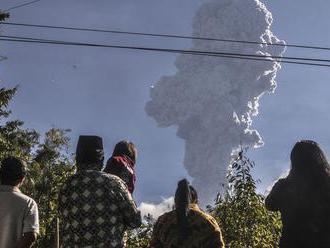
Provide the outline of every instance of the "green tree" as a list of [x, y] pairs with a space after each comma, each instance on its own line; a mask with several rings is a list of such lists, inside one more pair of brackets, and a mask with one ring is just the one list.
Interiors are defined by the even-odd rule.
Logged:
[[[71, 154], [69, 154], [69, 145], [70, 141], [68, 137], [69, 130], [52, 128], [41, 137], [37, 131], [24, 128], [24, 122], [19, 120], [12, 120], [10, 117], [11, 111], [7, 108], [17, 91], [17, 87], [9, 89], [0, 88], [0, 159], [10, 155], [17, 156], [28, 162], [28, 176], [21, 191], [34, 198], [37, 202], [39, 207], [41, 228], [36, 247], [52, 247], [55, 230], [55, 222], [57, 215], [57, 197], [59, 190], [68, 177], [73, 174], [75, 169]], [[251, 174], [254, 163], [247, 158], [243, 149], [232, 162], [228, 176], [229, 185], [224, 195], [218, 198], [213, 207], [209, 209], [221, 226], [227, 247], [242, 247], [264, 248], [277, 247], [280, 235], [281, 223], [279, 214], [268, 212], [264, 206], [264, 196], [256, 192], [256, 183]], [[148, 215], [142, 227], [128, 232], [128, 248], [144, 248], [149, 246], [154, 219]]]
[[0, 89], [0, 160], [7, 156], [16, 156], [26, 161], [28, 165], [28, 172], [25, 182], [21, 188], [22, 192], [35, 199], [38, 205], [40, 218], [40, 235], [38, 239], [36, 247], [46, 247], [53, 244], [54, 225], [57, 215], [57, 197], [59, 189], [68, 176], [72, 175], [74, 169], [72, 157], [69, 153], [69, 143], [68, 132], [71, 130], [65, 130], [52, 128], [44, 134], [41, 142], [40, 135], [34, 130], [24, 128], [24, 122], [19, 120], [12, 120], [10, 117], [11, 111], [7, 108], [17, 91], [17, 87], [9, 89], [3, 88]]
[[0, 159], [7, 155], [17, 156], [27, 161], [31, 161], [33, 148], [38, 144], [39, 134], [34, 130], [25, 129], [23, 126], [24, 122], [17, 120], [11, 120], [10, 117], [11, 111], [7, 109], [10, 102], [17, 91], [17, 87], [9, 89], [3, 88], [0, 89]]
[[71, 130], [64, 130], [55, 128], [51, 128], [44, 136], [43, 142], [39, 143], [36, 150], [33, 155], [33, 159], [29, 168], [29, 175], [30, 184], [25, 184], [23, 191], [36, 200], [39, 206], [40, 224], [40, 237], [38, 240], [38, 247], [46, 247], [54, 244], [54, 234], [56, 229], [57, 209], [57, 201], [59, 190], [68, 177], [74, 173], [74, 169], [72, 157], [69, 153], [69, 142], [70, 140], [66, 134]]
[[144, 221], [141, 227], [134, 230], [130, 230], [128, 231], [128, 235], [127, 248], [147, 248], [149, 245], [151, 239], [153, 227], [155, 221], [153, 217], [150, 215], [146, 216], [145, 215]]
[[264, 205], [264, 196], [256, 192], [256, 183], [251, 174], [251, 170], [254, 166], [254, 162], [249, 159], [245, 154], [246, 150], [242, 149], [232, 163], [230, 169], [228, 176], [229, 185], [223, 196], [219, 196], [214, 207], [210, 209], [212, 213], [220, 224], [227, 247], [236, 248], [267, 248], [278, 247], [281, 229], [281, 222], [279, 214], [267, 211]]

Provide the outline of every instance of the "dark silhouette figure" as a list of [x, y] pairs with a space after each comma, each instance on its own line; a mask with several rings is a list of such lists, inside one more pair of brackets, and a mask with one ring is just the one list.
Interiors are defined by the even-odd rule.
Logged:
[[296, 143], [291, 153], [291, 169], [287, 177], [278, 181], [273, 187], [265, 202], [268, 210], [275, 211], [280, 211], [283, 225], [282, 234], [280, 245], [281, 248], [293, 248], [297, 247], [302, 248], [306, 247], [321, 248], [330, 247], [330, 167], [325, 155], [317, 143], [313, 141], [305, 140]]
[[179, 182], [178, 185], [175, 196], [175, 210], [164, 214], [157, 221], [155, 225], [150, 246], [150, 248], [217, 248], [224, 247], [224, 243], [222, 238], [221, 231], [215, 219], [201, 210], [198, 206], [198, 198], [196, 190], [184, 179]]

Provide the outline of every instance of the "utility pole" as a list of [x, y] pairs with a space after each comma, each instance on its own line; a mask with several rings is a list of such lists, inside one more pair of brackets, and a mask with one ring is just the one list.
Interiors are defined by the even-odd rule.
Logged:
[[55, 238], [55, 242], [54, 246], [55, 245], [54, 247], [56, 248], [60, 248], [60, 239], [59, 235], [60, 231], [59, 232], [60, 227], [59, 218], [56, 218], [56, 225]]

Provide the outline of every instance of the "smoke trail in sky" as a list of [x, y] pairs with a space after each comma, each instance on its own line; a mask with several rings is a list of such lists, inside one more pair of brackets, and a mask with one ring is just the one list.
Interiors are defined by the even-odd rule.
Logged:
[[[257, 131], [252, 129], [252, 117], [258, 114], [259, 99], [265, 92], [273, 92], [276, 87], [275, 77], [277, 72], [280, 68], [280, 64], [274, 61], [266, 62], [199, 56], [189, 55], [180, 55], [176, 61], [177, 71], [175, 75], [162, 77], [151, 89], [151, 99], [146, 106], [146, 113], [155, 119], [160, 127], [178, 126], [177, 136], [185, 140], [185, 152], [184, 165], [189, 175], [193, 177], [193, 183], [197, 188], [204, 204], [210, 203], [221, 189], [221, 184], [225, 184], [225, 178], [232, 151], [241, 144], [253, 147], [257, 147], [263, 144], [262, 140]], [[212, 0], [203, 3], [197, 12], [193, 22], [193, 36], [266, 42], [276, 44], [285, 44], [271, 33], [272, 16], [263, 3], [258, 0]], [[247, 54], [279, 56], [284, 52], [284, 47], [277, 46], [214, 42], [194, 40], [191, 48], [195, 50], [242, 53]]]

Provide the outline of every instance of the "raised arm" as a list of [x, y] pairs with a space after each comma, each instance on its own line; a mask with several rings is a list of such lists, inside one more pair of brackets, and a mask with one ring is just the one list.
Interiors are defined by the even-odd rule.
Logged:
[[123, 213], [123, 218], [125, 223], [127, 227], [131, 228], [135, 228], [140, 227], [142, 223], [141, 214], [136, 205], [133, 199], [126, 186], [123, 182], [120, 182], [119, 187], [120, 187], [118, 192], [119, 208], [120, 208], [122, 213]]

